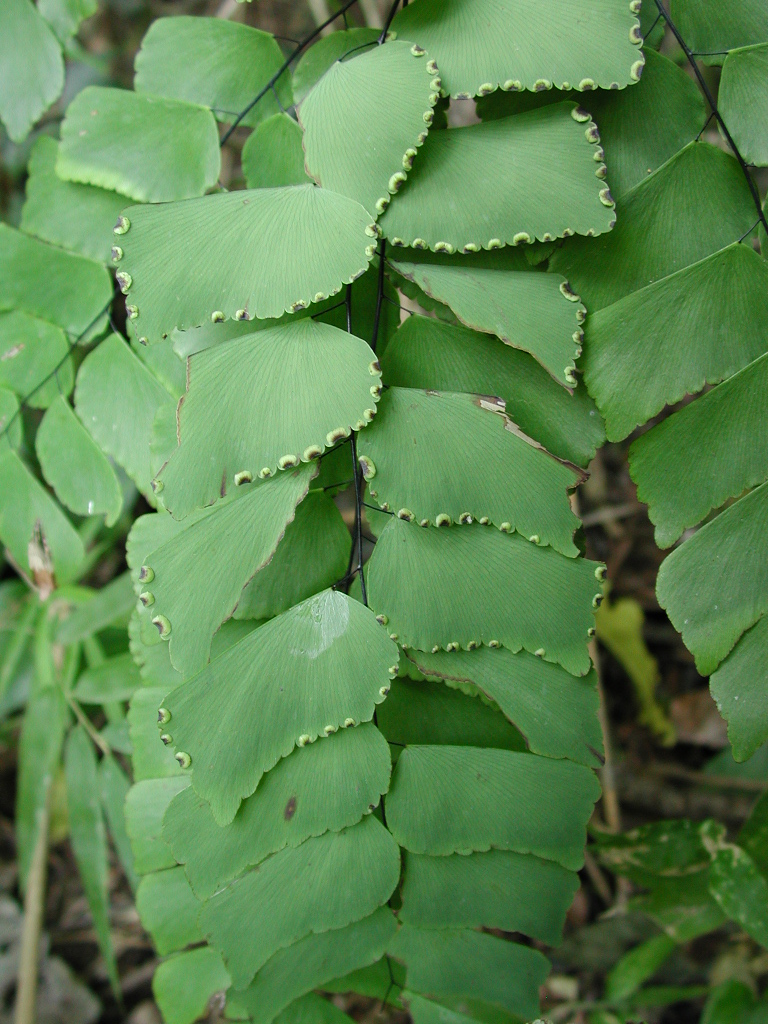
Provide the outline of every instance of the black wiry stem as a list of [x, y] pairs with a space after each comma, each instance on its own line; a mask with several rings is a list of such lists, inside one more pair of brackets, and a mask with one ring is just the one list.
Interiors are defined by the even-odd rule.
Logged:
[[385, 955], [389, 976], [389, 982], [381, 1004], [381, 1011], [383, 1011], [386, 1004], [392, 991], [396, 987], [396, 984], [392, 967], [391, 960], [388, 954]]
[[713, 95], [701, 71], [696, 63], [695, 55], [688, 46], [661, 0], [655, 0], [657, 8], [672, 32], [683, 51], [695, 75], [699, 85], [730, 147], [740, 166], [746, 180], [756, 207], [759, 221], [768, 233], [768, 222], [762, 208], [758, 189], [750, 173], [748, 165], [737, 147], [719, 110]]
[[[352, 555], [357, 548], [357, 570], [360, 580], [363, 603], [368, 606], [366, 587], [363, 571], [362, 503], [362, 474], [359, 464], [357, 454], [356, 434], [353, 429], [350, 440], [355, 488], [355, 538], [353, 542]], [[352, 284], [346, 288], [346, 309], [347, 329], [348, 333], [352, 334]], [[348, 573], [353, 561], [351, 557]]]
[[360, 581], [363, 603], [367, 608], [368, 604], [366, 586], [363, 570], [363, 547], [362, 524], [362, 482], [357, 457], [356, 435], [353, 431], [351, 442], [351, 447], [353, 462], [355, 469], [355, 497], [356, 511], [355, 520], [357, 555], [357, 570]]
[[358, 0], [347, 0], [339, 10], [327, 19], [297, 45], [291, 54], [285, 60], [278, 70], [248, 105], [242, 110], [221, 139], [219, 146], [223, 147], [244, 118], [276, 84], [280, 78], [288, 69], [293, 60], [331, 24], [338, 18], [343, 16]]
[[[384, 43], [397, 10], [400, 0], [394, 0], [383, 28], [378, 40], [378, 44], [380, 45]], [[404, 1], [404, 7], [406, 4]]]
[[57, 374], [81, 340], [109, 310], [114, 299], [113, 295], [109, 300], [74, 340], [68, 343], [67, 350], [45, 377], [40, 380], [21, 400], [18, 407], [0, 432], [0, 440], [4, 437], [21, 414], [22, 409], [37, 392]]
[[379, 332], [382, 304], [384, 293], [384, 278], [386, 246], [386, 240], [382, 237], [379, 247], [378, 286], [374, 322], [371, 343], [371, 347], [375, 354]]

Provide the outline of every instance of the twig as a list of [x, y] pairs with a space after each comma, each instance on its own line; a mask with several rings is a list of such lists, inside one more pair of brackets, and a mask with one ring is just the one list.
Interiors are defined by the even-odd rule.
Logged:
[[613, 895], [609, 885], [599, 866], [589, 850], [585, 850], [585, 858], [584, 867], [599, 897], [606, 906], [610, 907], [613, 902]]
[[359, 5], [365, 21], [369, 27], [377, 28], [381, 28], [383, 24], [381, 14], [375, 0], [359, 0]]
[[46, 884], [48, 843], [50, 818], [50, 787], [49, 783], [39, 822], [38, 833], [32, 855], [24, 901], [24, 914], [22, 930], [16, 1001], [14, 1020], [15, 1024], [35, 1024], [35, 1011], [38, 977], [38, 960]]
[[380, 35], [378, 41], [379, 45], [384, 43], [390, 27], [396, 13], [400, 0], [393, 0], [389, 13], [385, 21]]
[[610, 728], [600, 670], [599, 655], [596, 641], [592, 640], [589, 645], [589, 650], [596, 671], [599, 702], [598, 715], [603, 738], [604, 754], [605, 761], [601, 770], [603, 812], [607, 826], [610, 832], [618, 834], [621, 830], [621, 813], [617, 790], [611, 744]]
[[581, 517], [583, 527], [588, 528], [621, 519], [630, 517], [643, 512], [644, 506], [638, 502], [634, 501], [618, 505], [610, 506], [605, 506], [585, 514]]
[[316, 24], [324, 26], [320, 30], [321, 35], [327, 35], [331, 30], [331, 12], [328, 5], [327, 0], [306, 0]]
[[708, 786], [713, 788], [739, 790], [748, 792], [763, 793], [768, 787], [768, 782], [758, 779], [743, 778], [713, 775], [669, 763], [655, 762], [649, 766], [650, 773], [664, 778], [675, 779], [697, 785]]
[[262, 89], [257, 94], [252, 101], [243, 108], [220, 140], [220, 147], [223, 147], [244, 118], [272, 88], [288, 68], [294, 59], [315, 39], [322, 34], [323, 30], [335, 20], [345, 14], [358, 0], [346, 0], [342, 7], [325, 22], [317, 26], [315, 30], [302, 40]]
[[79, 723], [103, 755], [106, 756], [111, 753], [111, 749], [109, 745], [98, 732], [82, 710], [76, 699], [72, 697], [70, 693], [65, 693], [65, 697], [68, 703]]

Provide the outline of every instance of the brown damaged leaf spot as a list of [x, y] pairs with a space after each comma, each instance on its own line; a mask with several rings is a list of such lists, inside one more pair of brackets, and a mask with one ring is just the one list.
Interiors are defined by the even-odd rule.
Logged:
[[587, 748], [601, 766], [605, 766], [605, 759], [604, 755], [591, 745], [587, 745]]
[[284, 818], [286, 821], [290, 821], [294, 815], [296, 810], [297, 801], [295, 796], [291, 796], [286, 805], [284, 812]]
[[538, 449], [557, 462], [569, 468], [576, 475], [573, 486], [577, 486], [585, 482], [589, 475], [584, 470], [567, 460], [559, 458], [551, 453], [541, 444], [522, 431], [516, 423], [507, 415], [505, 402], [501, 398], [494, 396], [478, 395], [473, 398], [474, 403], [481, 409], [501, 416], [504, 421], [505, 428], [532, 447]]

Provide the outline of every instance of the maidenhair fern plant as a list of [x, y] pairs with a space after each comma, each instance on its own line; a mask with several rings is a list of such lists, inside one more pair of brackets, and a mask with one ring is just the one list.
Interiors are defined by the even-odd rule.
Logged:
[[[108, 765], [117, 740], [96, 734], [77, 701], [95, 693], [120, 725], [119, 701], [132, 693], [128, 717], [134, 782], [124, 807], [140, 916], [162, 956], [154, 990], [167, 1024], [191, 1024], [217, 998], [230, 1019], [311, 1023], [349, 1019], [313, 991], [358, 991], [407, 1005], [416, 1024], [526, 1021], [536, 1016], [548, 962], [539, 947], [558, 942], [577, 884], [603, 750], [589, 645], [604, 567], [586, 559], [569, 497], [604, 437], [619, 438], [704, 384], [726, 381], [643, 436], [633, 450], [633, 471], [666, 545], [727, 499], [758, 486], [674, 552], [661, 570], [660, 597], [696, 655], [730, 719], [736, 753], [748, 755], [768, 729], [754, 666], [764, 664], [763, 450], [768, 273], [749, 239], [762, 215], [746, 162], [768, 162], [750, 103], [765, 102], [768, 26], [761, 4], [725, 2], [723, 19], [701, 0], [640, 12], [640, 0], [417, 0], [392, 6], [384, 30], [317, 31], [286, 59], [272, 35], [221, 19], [174, 17], [155, 20], [139, 49], [133, 90], [88, 86], [69, 104], [58, 138], [36, 140], [20, 229], [0, 225], [0, 537], [21, 574], [50, 581], [21, 617], [67, 615], [57, 642], [74, 646], [66, 679], [51, 673], [45, 697], [79, 713], [80, 762], [95, 774], [95, 742]], [[137, 603], [127, 630], [142, 679], [108, 694], [95, 635], [122, 611], [120, 581], [115, 602], [67, 588], [93, 565], [92, 542], [130, 506], [133, 487], [156, 509], [133, 523], [126, 552]], [[7, 0], [0, 15], [0, 47], [35, 48], [42, 94], [4, 89], [0, 113], [12, 137], [22, 137], [60, 88], [44, 4]], [[706, 109], [692, 78], [642, 41], [660, 15], [704, 51], [727, 50], [718, 120], [735, 155], [700, 140]], [[241, 180], [221, 185], [221, 147], [245, 131]], [[50, 795], [50, 772], [38, 774], [27, 815], [36, 822]], [[333, 498], [346, 488], [355, 495], [352, 536]], [[20, 401], [46, 411], [35, 432], [21, 430]], [[105, 265], [125, 296], [126, 338], [114, 327], [120, 313]], [[476, 99], [477, 120], [457, 127], [458, 101]], [[81, 675], [81, 641], [93, 664]], [[404, 294], [422, 311], [400, 310]]]

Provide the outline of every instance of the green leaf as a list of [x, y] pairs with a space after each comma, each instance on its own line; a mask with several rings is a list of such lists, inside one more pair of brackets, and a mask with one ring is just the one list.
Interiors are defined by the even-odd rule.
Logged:
[[749, 245], [735, 244], [629, 295], [591, 315], [587, 322], [587, 344], [584, 363], [585, 380], [604, 417], [609, 440], [620, 440], [666, 406], [734, 374], [766, 350], [765, 325], [768, 314], [768, 264]]
[[709, 891], [710, 870], [696, 872], [688, 876], [673, 878], [660, 878], [655, 882], [649, 895], [636, 899], [637, 908], [648, 914], [675, 941], [682, 944], [721, 928], [727, 919]]
[[26, 888], [27, 878], [45, 806], [53, 780], [60, 767], [61, 751], [70, 716], [62, 690], [57, 686], [49, 686], [33, 692], [24, 715], [19, 742], [15, 816], [15, 829], [20, 880], [22, 891]]
[[80, 674], [72, 693], [75, 698], [85, 704], [107, 704], [111, 702], [129, 700], [141, 683], [139, 672], [130, 654], [126, 653], [105, 660], [101, 664], [90, 667]]
[[112, 841], [131, 888], [135, 891], [138, 879], [134, 866], [134, 859], [126, 826], [125, 813], [125, 801], [130, 788], [129, 779], [114, 757], [108, 756], [101, 759], [99, 766], [100, 797]]
[[551, 0], [546, 9], [515, 0], [420, 0], [397, 14], [391, 27], [403, 38], [417, 40], [439, 64], [445, 88], [452, 96], [469, 97], [488, 93], [499, 87], [509, 90], [561, 88], [595, 89], [626, 86], [638, 80], [642, 71], [642, 54], [637, 50], [642, 41], [634, 5], [603, 0], [580, 0], [576, 4], [565, 0]]
[[447, 525], [489, 521], [504, 532], [515, 532], [568, 555], [578, 554], [572, 535], [580, 522], [569, 507], [568, 492], [580, 479], [578, 472], [548, 454], [541, 446], [527, 438], [507, 415], [502, 401], [481, 396], [389, 387], [383, 397], [375, 423], [360, 435], [358, 449], [370, 496], [385, 510], [409, 509], [421, 525]]
[[[731, 51], [724, 62], [718, 97], [718, 104], [732, 136], [747, 163], [764, 166], [768, 163], [768, 142], [760, 128], [768, 117], [768, 42], [761, 45]], [[765, 33], [768, 38], [768, 19]]]
[[549, 963], [539, 951], [483, 933], [462, 929], [422, 929], [406, 924], [400, 930], [388, 947], [392, 955], [407, 964], [407, 988], [418, 993], [438, 998], [454, 996], [480, 1000], [503, 1007], [527, 1019], [535, 1018], [539, 1009], [539, 988], [549, 972]]
[[657, 592], [659, 600], [695, 657], [698, 671], [703, 675], [710, 674], [733, 648], [740, 636], [768, 610], [768, 595], [765, 590], [762, 554], [768, 532], [768, 484], [763, 484], [703, 527], [683, 545], [675, 549], [662, 565], [657, 579]]
[[414, 1024], [476, 1024], [476, 1018], [471, 1018], [462, 1013], [451, 1009], [445, 1006], [406, 991], [403, 997], [413, 1020]]
[[[244, 988], [275, 953], [312, 932], [319, 933], [344, 927], [370, 914], [385, 903], [397, 884], [400, 872], [399, 850], [387, 830], [371, 815], [351, 828], [309, 839], [296, 849], [289, 848], [276, 854], [203, 904], [199, 923], [213, 946], [221, 951], [235, 986]], [[243, 915], [249, 920], [249, 930], [244, 935], [242, 925]]]
[[336, 978], [323, 984], [324, 991], [335, 993], [353, 992], [392, 1005], [399, 1006], [399, 997], [405, 978], [405, 968], [387, 955], [370, 965], [353, 971], [344, 976]]
[[[520, 751], [525, 749], [525, 741], [519, 732], [496, 709], [475, 696], [436, 682], [424, 681], [418, 682], [405, 678], [394, 680], [390, 695], [376, 713], [379, 726], [389, 742], [394, 745], [393, 756], [399, 752], [397, 748], [415, 744], [448, 744], [458, 746], [484, 746]], [[414, 670], [404, 659], [401, 663], [409, 672]]]
[[76, 33], [81, 22], [96, 13], [98, 6], [98, 0], [38, 0], [38, 9], [51, 26], [61, 42], [65, 44], [69, 38]]
[[577, 388], [572, 395], [559, 385], [528, 355], [501, 343], [495, 338], [432, 318], [412, 315], [399, 327], [381, 359], [384, 381], [391, 386], [419, 388], [498, 396], [505, 402], [507, 415], [526, 433], [558, 457], [585, 467], [604, 440], [602, 420], [585, 388]]
[[655, 822], [632, 830], [622, 835], [596, 834], [598, 857], [613, 873], [628, 877], [638, 887], [649, 891], [648, 895], [633, 900], [635, 907], [650, 915], [676, 943], [684, 943], [721, 926], [726, 919], [709, 892], [711, 861], [702, 841], [698, 823], [685, 820]]
[[267, 188], [304, 184], [311, 180], [306, 172], [301, 128], [297, 121], [285, 113], [278, 112], [262, 122], [246, 141], [241, 154], [242, 169], [248, 189]]
[[712, 866], [709, 885], [712, 894], [724, 912], [735, 921], [758, 943], [768, 948], [768, 882], [757, 868], [749, 855], [740, 847], [725, 840], [725, 827], [715, 822], [705, 822], [701, 827], [702, 839], [712, 858]]
[[[618, 199], [697, 137], [706, 119], [704, 100], [692, 77], [672, 61], [648, 48], [646, 40], [645, 58], [646, 62], [641, 82], [631, 88], [596, 92], [582, 100], [598, 126], [612, 194]], [[478, 101], [478, 114], [485, 121], [521, 112], [535, 105], [549, 104], [564, 99], [577, 99], [577, 93], [562, 94], [556, 91], [539, 93], [507, 93], [498, 91]], [[659, 13], [653, 5], [653, 18]]]
[[[383, 232], [395, 244], [447, 252], [469, 252], [541, 240], [548, 241], [570, 234], [602, 234], [615, 224], [614, 203], [594, 159], [599, 134], [589, 115], [574, 104], [562, 103], [503, 119], [430, 134], [401, 193], [380, 219]], [[461, 195], [461, 201], [446, 205], [443, 197]]]
[[[393, 517], [379, 539], [369, 564], [368, 578], [370, 606], [388, 618], [390, 634], [396, 634], [401, 643], [422, 650], [463, 648], [485, 644], [501, 645], [518, 652], [522, 647], [549, 662], [558, 662], [575, 675], [587, 674], [591, 666], [586, 647], [588, 629], [593, 628], [593, 600], [596, 596], [596, 575], [602, 576], [601, 567], [590, 561], [568, 559], [551, 549], [541, 548], [516, 535], [505, 535], [477, 524], [451, 530], [422, 529]], [[478, 565], [485, 566], [482, 575], [475, 572]], [[501, 592], [506, 596], [503, 604], [496, 598]]]
[[13, 391], [0, 386], [0, 453], [10, 449], [17, 450], [21, 444], [22, 436], [22, 423], [19, 414], [20, 405]]
[[[768, 12], [761, 0], [721, 0], [716, 4], [703, 4], [694, 0], [671, 0], [671, 14], [691, 50], [698, 53], [721, 52], [735, 48], [768, 41]], [[716, 59], [711, 63], [722, 63]]]
[[[159, 343], [152, 346], [140, 345], [133, 335], [131, 321], [127, 321], [127, 328], [131, 341], [131, 348], [150, 371], [172, 396], [176, 404], [186, 390], [186, 362], [174, 349], [170, 339], [164, 339]], [[175, 420], [175, 408], [173, 408], [173, 419]], [[174, 435], [174, 448], [177, 441]], [[164, 416], [168, 410], [164, 410]]]
[[64, 181], [57, 176], [54, 170], [59, 147], [57, 141], [49, 136], [41, 136], [35, 143], [30, 157], [26, 187], [26, 200], [22, 208], [20, 225], [22, 230], [43, 240], [73, 251], [102, 263], [108, 263], [114, 239], [112, 230], [118, 216], [126, 204], [124, 195], [91, 186]]
[[174, 403], [170, 394], [117, 334], [112, 334], [87, 356], [79, 370], [75, 395], [75, 407], [83, 424], [102, 449], [123, 467], [142, 492], [151, 494], [150, 483], [152, 478], [149, 447], [155, 417], [161, 406]]
[[96, 757], [91, 741], [82, 727], [78, 725], [70, 732], [66, 743], [64, 760], [70, 840], [93, 921], [100, 948], [105, 961], [108, 975], [115, 995], [119, 998], [120, 985], [110, 931], [109, 910], [108, 875], [109, 866], [105, 826], [99, 798], [99, 783]]
[[[363, 339], [372, 340], [374, 325], [377, 319], [378, 295], [378, 257], [374, 257], [368, 270], [352, 284], [352, 333]], [[401, 321], [401, 311], [400, 296], [389, 276], [385, 273], [383, 284], [383, 299], [378, 317], [379, 327], [376, 350], [379, 356], [385, 351], [389, 339], [394, 333]], [[327, 311], [320, 313], [321, 322], [331, 324], [343, 330], [347, 330], [346, 304], [341, 304], [338, 299], [327, 302]]]
[[0, 458], [0, 540], [8, 549], [16, 563], [26, 572], [31, 572], [29, 565], [29, 547], [38, 525], [49, 549], [57, 583], [66, 583], [75, 578], [85, 557], [83, 542], [69, 520], [57, 504], [13, 451], [6, 451]]
[[[108, 710], [113, 719], [107, 722], [98, 733], [113, 753], [118, 753], [129, 757], [132, 752], [130, 740], [128, 722], [123, 710], [112, 707]], [[126, 838], [126, 846], [129, 844]]]
[[[414, 53], [410, 43], [397, 40], [356, 54], [353, 59], [334, 62], [300, 105], [298, 113], [303, 127], [307, 169], [319, 184], [354, 199], [375, 215], [382, 213], [405, 180], [434, 116], [432, 108], [439, 97], [440, 79], [431, 77], [436, 73], [435, 64], [424, 61], [422, 52]], [[375, 143], [361, 145], [361, 139], [369, 139], [372, 125], [377, 126]]]
[[172, 742], [177, 751], [191, 756], [193, 787], [209, 804], [219, 826], [230, 823], [243, 799], [254, 792], [264, 774], [298, 745], [302, 746], [344, 728], [372, 719], [375, 708], [387, 695], [397, 664], [397, 650], [366, 607], [338, 592], [324, 591], [257, 629], [167, 697], [164, 704], [171, 717]]
[[129, 311], [140, 335], [154, 342], [174, 328], [185, 329], [229, 317], [237, 319], [278, 317], [335, 294], [365, 270], [375, 251], [370, 215], [356, 202], [311, 185], [223, 193], [160, 208], [150, 206], [129, 208], [119, 241], [125, 252], [125, 270], [131, 278]]
[[594, 672], [582, 678], [572, 676], [559, 666], [546, 662], [523, 651], [516, 654], [503, 648], [498, 650], [481, 648], [476, 651], [439, 652], [435, 654], [409, 651], [406, 658], [429, 678], [443, 679], [449, 686], [474, 686], [496, 702], [506, 717], [519, 728], [533, 753], [559, 758], [565, 757], [590, 767], [597, 767], [601, 761], [602, 736], [597, 716], [598, 704]]
[[35, 447], [44, 477], [63, 504], [77, 515], [84, 516], [105, 514], [108, 527], [116, 522], [122, 509], [123, 497], [120, 485], [113, 469], [106, 457], [77, 417], [66, 398], [62, 394], [51, 404], [40, 425], [36, 436]]
[[[135, 870], [141, 875], [175, 866], [176, 862], [170, 848], [162, 836], [163, 818], [172, 800], [190, 785], [190, 779], [182, 775], [163, 778], [146, 778], [134, 784], [129, 791], [125, 803], [126, 828], [133, 850]], [[156, 723], [150, 722], [154, 731]]]
[[244, 586], [272, 557], [287, 524], [293, 517], [296, 504], [304, 497], [315, 469], [306, 467], [280, 476], [274, 481], [244, 486], [238, 493], [180, 524], [170, 522], [173, 532], [169, 540], [149, 552], [141, 570], [138, 565], [131, 565], [139, 574], [140, 600], [153, 612], [152, 621], [163, 639], [170, 640], [170, 655], [174, 666], [187, 676], [203, 668], [209, 658], [211, 641], [221, 624], [232, 615]]
[[12, 142], [21, 143], [40, 116], [61, 94], [64, 83], [64, 61], [56, 38], [41, 14], [29, 0], [4, 0], [0, 14], [0, 115]]
[[558, 277], [532, 270], [521, 251], [507, 249], [501, 254], [479, 254], [473, 257], [433, 258], [426, 262], [392, 262], [395, 270], [418, 285], [427, 295], [448, 304], [463, 324], [478, 331], [496, 335], [509, 346], [529, 352], [557, 381], [568, 386], [576, 384], [574, 359], [580, 354], [583, 335], [580, 325], [584, 319], [584, 309], [579, 305], [574, 306], [562, 290], [563, 281]]
[[251, 1016], [252, 1024], [270, 1024], [277, 1014], [298, 997], [313, 989], [322, 987], [338, 977], [367, 966], [381, 957], [396, 931], [396, 921], [388, 907], [382, 907], [369, 916], [344, 928], [308, 935], [296, 943], [275, 953], [258, 972], [248, 988], [236, 995]]
[[269, 855], [287, 846], [296, 847], [308, 838], [352, 826], [375, 807], [389, 786], [390, 764], [389, 747], [374, 725], [363, 724], [357, 728], [345, 729], [325, 740], [296, 750], [265, 775], [255, 793], [244, 801], [232, 822], [223, 828], [217, 824], [207, 803], [190, 788], [174, 798], [165, 816], [162, 836], [170, 846], [177, 861], [183, 864], [196, 895], [201, 899], [206, 899], [249, 866], [257, 865]]
[[[743, 634], [729, 654], [710, 677], [710, 688], [719, 710], [728, 723], [728, 735], [736, 760], [743, 761], [750, 757], [768, 738], [768, 702], [766, 698], [768, 677], [766, 670], [768, 654], [768, 616], [764, 614]], [[754, 557], [755, 552], [748, 552], [747, 559]]]
[[702, 1017], [702, 1024], [740, 1024], [749, 1019], [748, 1015], [755, 1002], [755, 998], [751, 989], [745, 984], [736, 980], [730, 980], [720, 984], [712, 989], [704, 1009]]
[[677, 949], [677, 943], [665, 934], [661, 934], [650, 939], [633, 948], [621, 958], [608, 974], [606, 980], [606, 999], [612, 1002], [620, 1002], [635, 994], [643, 983], [651, 978], [667, 961]]
[[127, 618], [135, 606], [135, 595], [129, 572], [124, 572], [98, 591], [94, 592], [88, 600], [79, 605], [60, 625], [56, 637], [58, 643], [68, 645], [87, 638], [113, 624]]
[[333, 32], [321, 38], [302, 54], [294, 69], [293, 78], [293, 93], [297, 104], [301, 103], [312, 88], [329, 69], [348, 54], [359, 53], [366, 44], [377, 43], [381, 31], [374, 28], [352, 28]]
[[327, 999], [313, 993], [309, 993], [287, 1007], [284, 1012], [275, 1018], [276, 1024], [349, 1024], [351, 1018]]
[[[198, 327], [183, 331], [175, 329], [170, 335], [174, 350], [182, 358], [258, 331], [268, 329], [311, 316], [316, 319], [346, 331], [346, 301], [331, 297], [292, 314], [286, 313], [276, 318], [264, 320], [208, 322]], [[375, 319], [378, 295], [378, 260], [375, 256], [368, 269], [352, 285], [352, 334], [360, 338], [371, 338]], [[379, 353], [386, 347], [386, 341], [400, 323], [400, 305], [396, 290], [385, 275], [384, 286], [384, 298], [379, 318]], [[141, 351], [150, 351], [159, 346], [153, 345]]]
[[649, 876], [659, 875], [673, 877], [688, 873], [692, 870], [702, 870], [708, 863], [708, 856], [702, 842], [697, 823], [684, 819], [664, 821], [656, 821], [621, 834], [595, 833], [597, 853], [602, 863], [606, 864], [613, 873], [627, 876], [641, 887], [646, 885]]
[[149, 932], [160, 956], [177, 951], [189, 945], [201, 942], [204, 938], [196, 921], [202, 906], [194, 895], [181, 866], [145, 875], [140, 882], [136, 895], [136, 907], [143, 926]]
[[660, 47], [662, 42], [666, 34], [666, 24], [663, 18], [658, 17], [658, 9], [655, 4], [651, 5], [646, 4], [640, 11], [639, 19], [645, 47], [652, 47], [657, 51]]
[[156, 686], [147, 686], [136, 691], [131, 701], [128, 716], [130, 737], [133, 750], [132, 764], [135, 783], [146, 780], [181, 776], [181, 768], [173, 756], [172, 750], [161, 742], [158, 727], [158, 708], [168, 688]]
[[179, 445], [160, 475], [164, 502], [177, 519], [197, 508], [211, 504], [244, 482], [269, 477], [281, 470], [318, 459], [324, 450], [356, 430], [361, 430], [374, 416], [380, 388], [380, 370], [367, 343], [339, 329], [308, 318], [249, 335], [190, 357], [187, 392], [179, 409], [178, 426]]
[[[768, 479], [768, 462], [764, 454], [768, 446], [768, 355], [762, 355], [719, 386], [684, 407], [638, 439], [630, 449], [630, 464], [633, 478], [638, 482], [638, 497], [649, 505], [649, 516], [656, 526], [655, 539], [659, 547], [668, 547], [678, 539], [686, 528], [693, 526], [731, 497], [736, 497]], [[670, 452], [684, 453], [697, 452], [696, 460], [670, 458]], [[743, 318], [739, 323], [739, 342], [745, 333], [745, 322]], [[729, 290], [724, 276], [716, 289]], [[761, 301], [762, 295], [758, 293], [751, 297], [751, 303]], [[716, 343], [723, 344], [722, 332]]]
[[45, 408], [57, 399], [59, 395], [69, 395], [75, 382], [67, 337], [62, 330], [50, 323], [18, 310], [9, 312], [0, 313], [0, 383], [15, 391], [18, 396], [33, 408]]
[[493, 849], [487, 852], [447, 856], [425, 856], [408, 854], [406, 858], [400, 919], [407, 924], [429, 928], [472, 927], [482, 926], [523, 933], [551, 944], [560, 943], [566, 913], [579, 886], [578, 875], [552, 862], [511, 852]]
[[129, 622], [129, 644], [132, 655], [139, 665], [142, 678], [147, 686], [164, 688], [165, 693], [170, 688], [183, 682], [183, 676], [171, 664], [168, 647], [161, 639], [155, 628], [151, 624], [151, 616], [138, 602], [134, 614]]
[[401, 752], [386, 802], [387, 823], [398, 843], [413, 853], [441, 856], [499, 849], [550, 859], [575, 871], [583, 866], [586, 825], [600, 792], [593, 771], [583, 766], [517, 752], [464, 746], [412, 746]]
[[211, 113], [199, 106], [121, 89], [87, 86], [71, 101], [61, 128], [61, 140], [55, 169], [60, 178], [116, 191], [137, 201], [158, 203], [201, 196], [216, 183], [220, 172], [220, 151], [216, 123]]
[[[135, 87], [137, 91], [209, 107], [219, 121], [233, 122], [238, 113], [249, 104], [279, 70], [283, 63], [283, 55], [277, 42], [272, 34], [224, 18], [182, 16], [158, 18], [151, 24], [136, 57]], [[276, 95], [270, 91], [248, 112], [240, 123], [253, 126], [266, 117], [293, 103], [289, 74], [285, 73], [276, 83]]]
[[749, 854], [758, 870], [768, 877], [768, 845], [766, 841], [768, 834], [768, 793], [763, 793], [754, 806], [749, 817], [741, 829], [738, 836], [739, 845]]
[[202, 946], [172, 956], [158, 965], [152, 981], [153, 994], [166, 1024], [191, 1024], [205, 1015], [211, 999], [215, 994], [229, 988], [231, 981], [219, 954], [208, 946]]
[[112, 296], [112, 285], [107, 270], [94, 261], [59, 249], [31, 237], [4, 224], [0, 224], [0, 310], [18, 308], [31, 315], [54, 323], [70, 335], [74, 342], [101, 319]]
[[602, 605], [596, 615], [597, 640], [611, 653], [625, 671], [633, 687], [635, 700], [637, 704], [637, 723], [647, 727], [661, 745], [672, 746], [677, 740], [675, 726], [657, 697], [657, 688], [662, 681], [657, 660], [650, 652], [644, 638], [645, 618], [644, 608], [634, 597], [623, 597]]
[[[297, 507], [294, 520], [287, 525], [284, 538], [280, 542], [271, 561], [258, 572], [243, 590], [234, 615], [235, 619], [266, 619], [285, 611], [299, 602], [332, 585], [345, 576], [351, 548], [351, 535], [337, 507], [328, 494], [321, 491], [311, 491]], [[345, 446], [340, 449], [347, 463], [350, 459], [349, 449]], [[315, 483], [320, 484], [319, 476]]]
[[[596, 240], [570, 239], [550, 258], [550, 269], [567, 278], [573, 288], [582, 298], [591, 314], [629, 294], [702, 260], [735, 242], [754, 226], [755, 210], [749, 189], [737, 163], [731, 155], [705, 142], [690, 144], [619, 200], [617, 207], [617, 226], [611, 233]], [[670, 224], [674, 224], [674, 235], [670, 238]]]

